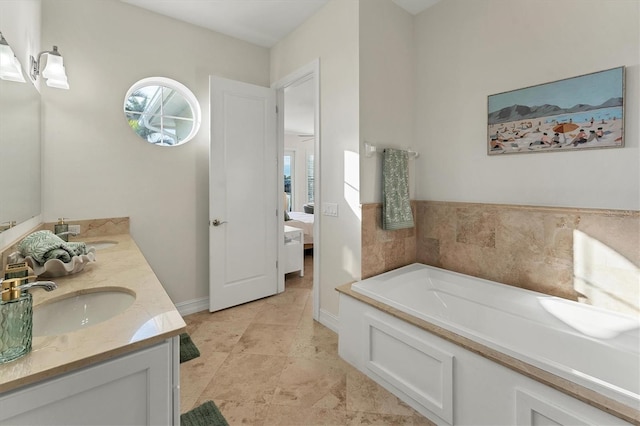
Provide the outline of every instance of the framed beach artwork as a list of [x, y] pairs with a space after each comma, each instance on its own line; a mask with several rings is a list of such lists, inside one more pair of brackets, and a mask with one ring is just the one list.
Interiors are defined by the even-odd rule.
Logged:
[[488, 130], [487, 151], [489, 155], [542, 152], [558, 152], [600, 148], [618, 148], [624, 146], [624, 66], [607, 70], [488, 96]]

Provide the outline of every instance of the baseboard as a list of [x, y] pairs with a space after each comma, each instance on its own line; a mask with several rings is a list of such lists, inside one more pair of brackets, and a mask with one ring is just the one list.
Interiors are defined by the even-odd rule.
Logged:
[[209, 309], [209, 297], [203, 297], [205, 298], [193, 299], [188, 301], [182, 302], [175, 304], [176, 308], [182, 317], [191, 314], [207, 310]]
[[334, 314], [320, 308], [319, 317], [319, 322], [336, 333], [340, 332], [339, 331], [339, 317]]

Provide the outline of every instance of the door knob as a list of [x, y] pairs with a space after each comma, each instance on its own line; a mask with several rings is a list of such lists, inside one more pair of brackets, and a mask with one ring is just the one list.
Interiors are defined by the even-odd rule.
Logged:
[[216, 219], [211, 222], [211, 224], [214, 226], [218, 226], [222, 224], [227, 223], [226, 221], [221, 221], [217, 219]]

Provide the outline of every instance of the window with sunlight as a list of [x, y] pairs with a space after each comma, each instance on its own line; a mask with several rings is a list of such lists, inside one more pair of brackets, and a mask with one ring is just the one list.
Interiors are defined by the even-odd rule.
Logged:
[[287, 201], [286, 211], [292, 211], [294, 204], [294, 198], [293, 193], [294, 187], [294, 173], [292, 173], [292, 169], [295, 170], [295, 153], [292, 151], [285, 151], [283, 164], [284, 166], [284, 191], [286, 195]]

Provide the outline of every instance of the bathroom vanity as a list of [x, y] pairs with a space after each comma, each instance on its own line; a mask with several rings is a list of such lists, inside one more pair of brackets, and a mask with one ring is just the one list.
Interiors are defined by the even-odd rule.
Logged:
[[[87, 265], [82, 272], [54, 279], [59, 288], [51, 293], [34, 292], [34, 311], [54, 303], [61, 307], [60, 318], [48, 317], [49, 324], [38, 324], [38, 317], [34, 315], [33, 350], [26, 356], [0, 366], [0, 424], [45, 424], [49, 425], [90, 424], [179, 424], [179, 334], [185, 331], [186, 325], [133, 240], [128, 234], [81, 239], [91, 245], [91, 241], [101, 241], [101, 248], [96, 253], [96, 262]], [[88, 302], [83, 296], [100, 293], [111, 294], [123, 293], [134, 297], [124, 309], [114, 309], [112, 316], [103, 314], [93, 325], [92, 313], [97, 301]], [[69, 325], [65, 320], [67, 311], [75, 309], [79, 302], [88, 313], [86, 325]]]

